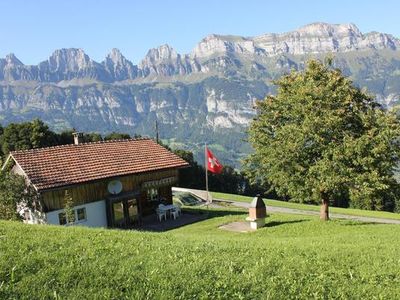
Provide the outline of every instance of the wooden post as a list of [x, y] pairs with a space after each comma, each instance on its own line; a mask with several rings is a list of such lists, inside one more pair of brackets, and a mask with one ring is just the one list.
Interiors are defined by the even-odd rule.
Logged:
[[158, 126], [158, 122], [157, 118], [155, 124], [156, 137], [156, 141], [159, 145], [159, 130]]
[[205, 168], [206, 184], [206, 194], [207, 210], [208, 208], [209, 201], [208, 192], [208, 165], [207, 156], [208, 158], [207, 153], [207, 144], [205, 142]]

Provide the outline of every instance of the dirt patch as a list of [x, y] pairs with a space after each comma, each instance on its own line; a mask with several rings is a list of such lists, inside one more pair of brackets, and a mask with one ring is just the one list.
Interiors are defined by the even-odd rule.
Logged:
[[250, 223], [248, 222], [240, 221], [242, 222], [234, 222], [226, 224], [223, 225], [219, 227], [221, 229], [234, 232], [239, 232], [243, 233], [256, 231], [250, 227]]

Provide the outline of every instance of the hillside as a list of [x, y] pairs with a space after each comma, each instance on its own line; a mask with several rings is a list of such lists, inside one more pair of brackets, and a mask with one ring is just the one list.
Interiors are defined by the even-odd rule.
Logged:
[[202, 155], [202, 146], [206, 142], [217, 147], [225, 163], [237, 165], [241, 157], [251, 150], [243, 141], [247, 126], [255, 113], [253, 106], [256, 100], [264, 98], [267, 93], [274, 93], [273, 80], [293, 69], [302, 70], [307, 59], [314, 58], [323, 59], [327, 56], [334, 56], [334, 66], [338, 67], [360, 87], [366, 87], [386, 107], [397, 106], [400, 93], [400, 41], [389, 34], [375, 32], [363, 33], [353, 24], [339, 24], [313, 23], [288, 33], [269, 33], [254, 37], [246, 37], [212, 34], [201, 40], [189, 54], [179, 54], [168, 44], [149, 50], [147, 55], [136, 65], [131, 62], [117, 49], [113, 49], [102, 62], [93, 61], [82, 49], [56, 49], [48, 59], [33, 66], [24, 65], [13, 53], [0, 60], [0, 123], [19, 122], [39, 117], [56, 129], [75, 128], [82, 131], [97, 131], [102, 133], [117, 131], [155, 136], [155, 120], [159, 122], [160, 136], [173, 146], [186, 148], [195, 152], [199, 160]]
[[319, 222], [316, 218], [305, 216], [273, 215], [267, 219], [267, 227], [252, 233], [236, 233], [220, 230], [218, 226], [236, 220], [242, 220], [246, 215], [234, 210], [210, 211], [210, 219], [174, 230], [162, 233], [41, 226], [31, 226], [10, 222], [0, 221], [0, 299], [14, 298], [21, 299], [43, 298], [96, 299], [122, 298], [185, 299], [213, 298], [228, 299], [359, 298], [372, 298], [395, 299], [400, 296], [400, 275], [397, 255], [400, 242], [398, 235], [398, 225], [382, 225], [344, 221]]

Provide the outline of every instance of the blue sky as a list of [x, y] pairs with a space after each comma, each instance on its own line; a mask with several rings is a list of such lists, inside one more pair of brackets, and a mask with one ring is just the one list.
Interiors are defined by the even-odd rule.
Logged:
[[114, 47], [119, 48], [126, 57], [136, 63], [140, 61], [149, 49], [167, 43], [181, 53], [188, 53], [205, 36], [212, 33], [252, 36], [270, 32], [280, 33], [293, 30], [303, 25], [314, 22], [343, 23], [355, 23], [362, 32], [377, 31], [389, 33], [400, 38], [400, 1], [322, 0], [276, 1], [262, 0], [206, 0], [200, 1], [154, 0], [132, 1], [124, 0], [63, 0], [0, 0], [0, 58], [13, 51], [24, 64], [35, 64], [46, 59], [55, 49], [72, 47], [83, 48], [88, 55], [97, 61], [102, 61], [107, 53]]

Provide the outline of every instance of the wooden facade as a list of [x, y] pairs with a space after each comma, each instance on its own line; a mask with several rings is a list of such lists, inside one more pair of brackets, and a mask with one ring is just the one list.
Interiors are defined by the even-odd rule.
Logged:
[[[75, 206], [106, 199], [111, 196], [107, 189], [108, 183], [112, 180], [118, 179], [122, 184], [123, 189], [121, 194], [136, 192], [140, 192], [140, 201], [143, 207], [146, 207], [145, 203], [147, 198], [146, 189], [142, 188], [143, 183], [154, 181], [167, 178], [174, 178], [174, 182], [178, 180], [178, 169], [170, 169], [156, 172], [144, 173], [115, 178], [108, 178], [94, 182], [84, 183], [78, 185], [51, 190], [43, 191], [40, 196], [43, 211], [46, 212], [62, 209], [65, 207], [65, 193], [67, 189], [70, 192]], [[167, 185], [159, 187], [160, 196], [165, 198], [167, 202], [171, 202], [172, 198], [171, 185]]]
[[[140, 223], [142, 216], [150, 215], [155, 213], [155, 208], [159, 205], [161, 200], [165, 204], [172, 204], [172, 192], [171, 187], [178, 179], [178, 169], [168, 169], [159, 171], [151, 172], [119, 177], [107, 178], [93, 182], [91, 182], [44, 191], [40, 193], [40, 205], [43, 213], [62, 210], [65, 208], [66, 190], [72, 198], [74, 208], [75, 207], [99, 201], [105, 201], [107, 220], [108, 227], [115, 227], [126, 228]], [[109, 182], [117, 179], [122, 185], [122, 191], [116, 195], [110, 194], [107, 187]], [[158, 196], [156, 201], [150, 201], [147, 193], [150, 188], [157, 190]], [[115, 203], [120, 206], [117, 208], [123, 216], [121, 221], [116, 220]], [[131, 216], [129, 209], [135, 209], [134, 216]]]

